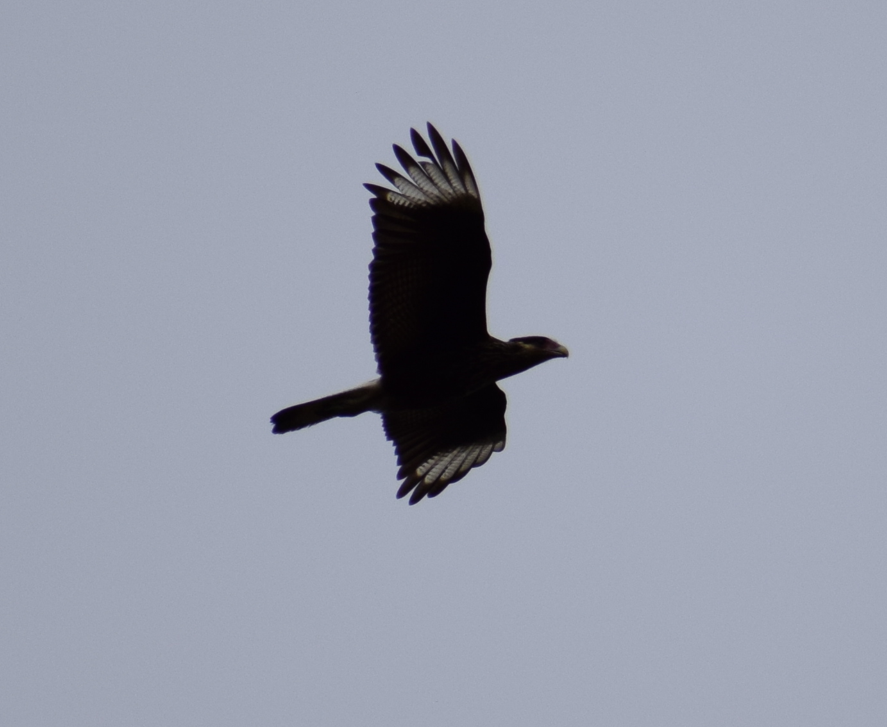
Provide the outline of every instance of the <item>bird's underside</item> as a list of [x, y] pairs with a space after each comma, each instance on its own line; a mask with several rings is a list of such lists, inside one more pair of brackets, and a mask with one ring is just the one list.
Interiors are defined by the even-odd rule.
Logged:
[[495, 382], [553, 358], [567, 356], [567, 350], [549, 338], [529, 337], [502, 341], [489, 336], [486, 325], [486, 284], [492, 262], [478, 188], [465, 154], [454, 140], [452, 155], [435, 127], [427, 125], [431, 146], [413, 129], [410, 134], [418, 161], [396, 144], [393, 150], [407, 177], [383, 165], [376, 166], [396, 190], [370, 184], [365, 185], [372, 193], [374, 251], [370, 271], [370, 327], [380, 378], [357, 388], [283, 410], [271, 417], [275, 433], [293, 431], [337, 416], [349, 417], [371, 410], [381, 413], [386, 434], [395, 445], [402, 482], [397, 497], [411, 493], [410, 504], [433, 497], [504, 448], [506, 396]]

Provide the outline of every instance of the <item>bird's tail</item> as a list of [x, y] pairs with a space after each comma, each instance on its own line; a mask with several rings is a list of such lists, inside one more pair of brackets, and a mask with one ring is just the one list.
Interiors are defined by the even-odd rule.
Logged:
[[273, 432], [278, 434], [301, 429], [336, 417], [352, 417], [365, 412], [379, 409], [382, 394], [379, 380], [375, 380], [359, 387], [281, 410], [271, 417], [271, 421], [274, 425]]

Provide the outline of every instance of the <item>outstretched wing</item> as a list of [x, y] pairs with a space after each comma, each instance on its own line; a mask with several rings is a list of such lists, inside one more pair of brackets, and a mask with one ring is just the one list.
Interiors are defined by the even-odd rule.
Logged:
[[407, 177], [383, 165], [376, 166], [397, 191], [372, 184], [364, 185], [373, 193], [374, 259], [370, 266], [370, 329], [380, 374], [395, 386], [397, 376], [409, 376], [416, 362], [431, 363], [438, 353], [458, 349], [486, 338], [486, 286], [491, 264], [491, 255], [478, 188], [464, 152], [454, 140], [452, 155], [438, 131], [429, 123], [428, 130], [432, 148], [413, 128], [411, 137], [416, 154], [427, 161], [418, 161], [396, 144], [393, 150]]
[[414, 504], [426, 496], [433, 497], [439, 494], [451, 483], [460, 480], [473, 468], [483, 465], [493, 453], [504, 450], [506, 435], [505, 413], [507, 402], [504, 392], [495, 384], [491, 384], [466, 397], [459, 398], [433, 408], [389, 411], [383, 413], [383, 423], [387, 437], [394, 442], [399, 466], [398, 478], [405, 478], [397, 494], [400, 499], [412, 491], [409, 503]]

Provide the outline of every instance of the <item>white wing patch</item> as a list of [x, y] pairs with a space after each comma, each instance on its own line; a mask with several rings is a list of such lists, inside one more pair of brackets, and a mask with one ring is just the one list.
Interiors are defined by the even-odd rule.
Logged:
[[433, 149], [413, 130], [413, 142], [417, 155], [425, 158], [418, 161], [398, 145], [394, 145], [395, 156], [408, 175], [409, 179], [398, 172], [380, 163], [377, 168], [384, 177], [395, 186], [398, 192], [370, 184], [364, 185], [377, 196], [397, 206], [410, 207], [443, 206], [450, 204], [480, 206], [480, 196], [478, 186], [465, 154], [454, 140], [452, 154], [437, 131], [429, 124], [429, 132]]
[[506, 442], [502, 439], [497, 441], [456, 446], [435, 454], [415, 469], [415, 477], [419, 482], [419, 486], [424, 489], [433, 487], [437, 485], [445, 485], [452, 481], [462, 478], [470, 469], [486, 464], [493, 452], [501, 452], [504, 448]]

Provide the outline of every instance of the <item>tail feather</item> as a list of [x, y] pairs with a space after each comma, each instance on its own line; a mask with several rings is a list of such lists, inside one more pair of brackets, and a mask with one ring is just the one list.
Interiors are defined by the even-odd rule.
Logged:
[[352, 417], [368, 411], [379, 410], [381, 394], [380, 381], [376, 380], [353, 389], [283, 409], [271, 417], [271, 421], [274, 425], [273, 433], [278, 434], [301, 429], [337, 417]]

